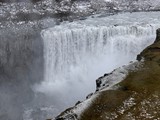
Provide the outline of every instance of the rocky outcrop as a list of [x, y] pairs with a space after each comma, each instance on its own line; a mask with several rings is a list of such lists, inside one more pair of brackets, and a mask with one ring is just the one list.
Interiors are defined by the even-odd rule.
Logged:
[[140, 60], [143, 58], [147, 61], [152, 61], [159, 62], [160, 58], [159, 60], [160, 54], [160, 29], [157, 29], [156, 34], [156, 39], [154, 43], [155, 44], [153, 44], [148, 47], [141, 53], [139, 54], [141, 55], [138, 55], [137, 59]]
[[[138, 65], [138, 67], [136, 63], [131, 63], [133, 64], [129, 65], [133, 67], [122, 67], [125, 68], [129, 68], [124, 70], [120, 70], [119, 74], [115, 74], [116, 70], [109, 74], [106, 74], [102, 77], [96, 80], [97, 86], [97, 92], [96, 92], [85, 101], [71, 108], [62, 113], [56, 118], [54, 119], [59, 120], [104, 120], [102, 119], [109, 120], [126, 120], [131, 119], [142, 120], [146, 120], [160, 119], [160, 113], [159, 115], [160, 107], [160, 99], [159, 101], [160, 95], [160, 40], [160, 29], [158, 29], [157, 32], [157, 37], [154, 43], [141, 52], [137, 57], [138, 61], [139, 59]], [[108, 85], [106, 84], [109, 78], [111, 78], [110, 82], [111, 81], [117, 79], [117, 76], [121, 75], [122, 74], [126, 76], [122, 78], [124, 80], [120, 82], [115, 85], [113, 85], [111, 89], [107, 89]], [[84, 102], [85, 105], [87, 100], [90, 100], [89, 105], [83, 108], [83, 104]], [[80, 114], [77, 114], [77, 109], [83, 109]], [[111, 77], [112, 75], [116, 77]], [[135, 69], [130, 69], [133, 68]]]

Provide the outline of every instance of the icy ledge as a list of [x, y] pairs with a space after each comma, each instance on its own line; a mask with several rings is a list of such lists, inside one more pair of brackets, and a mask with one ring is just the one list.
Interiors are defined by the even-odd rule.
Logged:
[[115, 85], [120, 82], [126, 78], [129, 72], [136, 71], [140, 69], [143, 65], [143, 60], [140, 61], [132, 62], [128, 65], [123, 66], [118, 68], [114, 70], [110, 73], [103, 74], [105, 75], [101, 77], [96, 80], [96, 92], [94, 93], [89, 94], [86, 98], [86, 100], [82, 102], [78, 101], [75, 106], [68, 109], [67, 109], [58, 116], [52, 120], [79, 120], [79, 118], [81, 118], [82, 113], [86, 110], [95, 99], [99, 96], [102, 91], [109, 90], [114, 90], [118, 88], [119, 87]]

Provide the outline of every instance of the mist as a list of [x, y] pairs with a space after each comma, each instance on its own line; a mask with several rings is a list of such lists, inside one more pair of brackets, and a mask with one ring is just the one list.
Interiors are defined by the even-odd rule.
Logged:
[[95, 80], [97, 79], [105, 73], [108, 73], [112, 71], [116, 68], [129, 64], [130, 61], [135, 61], [137, 56], [143, 49], [154, 41], [155, 35], [153, 34], [158, 26], [150, 26], [146, 25], [142, 26], [134, 26], [134, 28], [131, 26], [116, 26], [108, 27], [100, 26], [96, 27], [92, 26], [87, 26], [80, 28], [73, 26], [80, 26], [75, 22], [71, 23], [53, 27], [42, 31], [41, 34], [44, 44], [44, 81], [41, 82], [41, 84], [35, 84], [34, 89], [35, 93], [41, 93], [45, 95], [49, 98], [47, 104], [51, 104], [55, 110], [52, 114], [51, 118], [55, 117], [59, 113], [69, 107], [74, 105], [78, 101], [83, 101], [88, 94], [95, 92], [96, 88]]
[[[42, 17], [39, 15], [23, 13], [28, 7], [25, 8], [23, 12], [19, 11], [15, 14], [12, 14], [12, 17], [8, 16], [8, 12], [5, 12], [6, 19], [2, 23], [9, 22], [1, 26], [0, 36], [0, 120], [43, 120], [49, 118], [53, 118], [65, 109], [74, 105], [78, 101], [84, 100], [87, 95], [96, 90], [96, 79], [106, 73], [110, 72], [116, 68], [135, 60], [140, 51], [153, 42], [155, 38], [155, 30], [160, 27], [157, 21], [159, 21], [159, 13], [153, 13], [153, 15], [143, 13], [133, 13], [131, 16], [130, 13], [105, 17], [104, 20], [99, 17], [93, 16], [83, 21], [64, 22], [60, 25], [55, 25], [53, 18], [48, 18], [44, 19], [45, 22], [39, 22], [45, 15]], [[14, 25], [15, 20], [18, 24]], [[19, 2], [25, 1], [27, 0], [20, 0]], [[42, 11], [41, 7], [38, 11]], [[13, 2], [12, 0], [7, 2]], [[23, 4], [19, 7], [23, 7]], [[141, 17], [145, 19], [139, 19]]]
[[38, 32], [34, 31], [34, 29], [30, 27], [27, 27], [27, 25], [22, 26], [2, 29], [0, 31], [1, 38], [0, 39], [0, 58], [1, 62], [0, 67], [1, 68], [0, 75], [0, 107], [0, 119], [3, 120], [23, 120], [24, 105], [32, 101], [34, 97], [34, 93], [32, 89], [32, 85], [39, 82], [44, 79], [43, 78], [43, 57], [43, 53], [41, 48], [43, 48], [40, 35]]

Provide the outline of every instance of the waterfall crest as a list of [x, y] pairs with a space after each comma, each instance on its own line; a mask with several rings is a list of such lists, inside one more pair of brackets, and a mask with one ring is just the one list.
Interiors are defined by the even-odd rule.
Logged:
[[104, 26], [96, 27], [91, 26], [93, 27], [74, 28], [70, 28], [63, 30], [55, 31], [51, 29], [42, 32], [42, 36], [44, 40], [44, 44], [45, 72], [45, 80], [50, 81], [54, 80], [57, 74], [68, 74], [70, 67], [77, 66], [77, 65], [85, 63], [85, 60], [89, 60], [96, 59], [101, 56], [117, 55], [124, 56], [129, 56], [127, 57], [133, 56], [131, 60], [136, 57], [137, 54], [144, 48], [148, 45], [152, 43], [155, 37], [154, 32], [155, 34], [155, 31], [158, 27], [158, 25], [152, 24], [153, 25], [146, 24], [148, 25], [140, 26], [112, 26], [108, 27]]
[[132, 59], [132, 61], [136, 60], [136, 56], [147, 46], [151, 44], [154, 40], [156, 36], [155, 35], [156, 30], [160, 25], [152, 24], [148, 24], [141, 26], [135, 26], [131, 25], [127, 26], [87, 26], [80, 28], [71, 28], [65, 29], [53, 28], [46, 30], [42, 31], [41, 35], [44, 41], [44, 51], [45, 71], [44, 77], [45, 79], [39, 87], [35, 88], [40, 92], [54, 96], [54, 103], [62, 105], [63, 106], [58, 106], [58, 108], [71, 106], [75, 102], [79, 100], [83, 100], [86, 95], [91, 92], [95, 91], [95, 80], [100, 76], [107, 72], [111, 72], [113, 69], [129, 63]]

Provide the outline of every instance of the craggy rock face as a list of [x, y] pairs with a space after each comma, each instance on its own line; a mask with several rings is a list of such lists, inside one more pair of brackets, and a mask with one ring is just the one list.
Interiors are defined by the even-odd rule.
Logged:
[[142, 58], [143, 58], [147, 61], [154, 61], [158, 63], [160, 62], [160, 29], [157, 29], [156, 34], [157, 36], [155, 41], [154, 44], [153, 44], [145, 49], [139, 56]]

